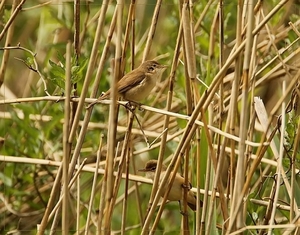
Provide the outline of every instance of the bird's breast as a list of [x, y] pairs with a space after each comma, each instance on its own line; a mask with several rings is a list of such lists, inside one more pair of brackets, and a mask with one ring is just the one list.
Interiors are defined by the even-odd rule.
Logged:
[[151, 76], [145, 76], [145, 78], [138, 84], [127, 91], [125, 93], [123, 96], [126, 100], [130, 101], [134, 101], [138, 103], [142, 100], [146, 98], [151, 92], [154, 87], [155, 87], [156, 83], [156, 79]]
[[[176, 176], [173, 182], [172, 187], [170, 191], [167, 199], [171, 201], [177, 201], [182, 200], [183, 192], [183, 186], [182, 188], [183, 179], [180, 175], [176, 175]], [[196, 203], [196, 199], [194, 195], [191, 191], [188, 191], [187, 196], [187, 202], [190, 203], [194, 204]], [[170, 178], [168, 182], [168, 183], [163, 186], [163, 193], [162, 197], [163, 197], [165, 192], [168, 188], [169, 182], [170, 184]], [[164, 173], [161, 177], [161, 180], [164, 175]], [[171, 179], [171, 176], [170, 177]]]

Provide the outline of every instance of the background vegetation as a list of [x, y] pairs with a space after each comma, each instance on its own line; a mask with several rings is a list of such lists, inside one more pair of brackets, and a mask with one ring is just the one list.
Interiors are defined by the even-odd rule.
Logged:
[[[44, 1], [9, 0], [0, 2], [1, 21], [0, 40], [0, 90], [2, 98], [0, 102], [0, 234], [140, 234], [197, 234], [298, 234], [300, 191], [299, 185], [300, 93], [299, 1], [278, 0], [262, 1], [156, 1], [152, 0], [86, 1]], [[118, 119], [108, 100], [87, 111], [85, 106], [124, 74], [136, 68], [144, 59], [154, 59], [169, 66], [153, 92], [143, 103], [142, 110], [135, 110], [136, 117], [121, 105], [118, 110]], [[169, 166], [168, 172], [179, 172], [192, 183], [195, 194], [205, 202], [196, 212], [188, 211], [184, 202], [181, 214], [178, 202], [157, 203], [160, 196], [156, 181], [152, 192], [152, 183], [137, 171], [150, 159], [159, 159]], [[151, 146], [147, 147], [138, 119]]]

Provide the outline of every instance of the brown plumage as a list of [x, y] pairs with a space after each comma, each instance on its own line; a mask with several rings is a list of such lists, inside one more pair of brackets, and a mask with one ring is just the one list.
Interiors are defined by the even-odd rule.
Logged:
[[[165, 65], [161, 65], [157, 62], [153, 60], [149, 60], [144, 62], [137, 68], [125, 75], [118, 81], [117, 85], [117, 92], [123, 99], [137, 103], [144, 99], [149, 95], [151, 91], [155, 86], [158, 79], [159, 79], [166, 67]], [[108, 90], [108, 91], [101, 95], [98, 99], [87, 106], [88, 109], [100, 101], [106, 99], [110, 97], [111, 89]]]
[[[182, 192], [185, 182], [185, 180], [180, 174], [176, 173], [175, 179], [174, 179], [172, 187], [170, 191], [167, 199], [171, 201], [179, 201], [179, 204], [182, 200]], [[157, 160], [149, 160], [146, 164], [145, 168], [138, 170], [146, 173], [146, 177], [151, 179], [154, 180], [154, 176], [157, 166]], [[195, 211], [196, 209], [197, 199], [195, 195], [194, 195], [192, 191], [188, 191], [187, 196], [187, 204], [191, 209]], [[167, 168], [164, 164], [160, 175], [160, 183], [164, 176]], [[168, 187], [170, 180], [170, 178], [168, 182], [163, 188], [162, 195], [162, 197], [163, 197]], [[201, 204], [202, 206], [202, 201]]]

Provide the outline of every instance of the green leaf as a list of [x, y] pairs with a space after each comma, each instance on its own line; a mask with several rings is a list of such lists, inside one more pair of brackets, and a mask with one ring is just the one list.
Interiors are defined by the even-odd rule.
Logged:
[[49, 64], [51, 65], [52, 69], [50, 71], [50, 75], [49, 80], [50, 80], [57, 86], [63, 89], [64, 89], [65, 85], [65, 72], [64, 68], [63, 68], [55, 63], [53, 61], [49, 60]]
[[7, 186], [12, 187], [12, 178], [10, 178], [10, 177], [6, 175], [1, 172], [0, 173], [0, 180]]
[[252, 217], [254, 221], [258, 221], [256, 220], [259, 218], [257, 213], [256, 212], [252, 212]]
[[186, 127], [187, 123], [187, 121], [182, 119], [176, 119], [178, 126], [180, 129], [184, 129]]
[[64, 68], [59, 65], [58, 65], [52, 61], [50, 59], [49, 62], [52, 68], [51, 72], [55, 75], [60, 77], [64, 77], [65, 76], [65, 72]]
[[33, 66], [34, 62], [33, 58], [31, 57], [27, 57], [25, 61], [26, 65], [29, 67]]
[[87, 58], [83, 58], [83, 59], [79, 61], [79, 65], [75, 65], [74, 63], [75, 63], [75, 59], [74, 59], [72, 64], [74, 64], [72, 67], [71, 71], [72, 77], [72, 84], [77, 83], [81, 80], [82, 80], [84, 73], [85, 70], [87, 66], [88, 60]]

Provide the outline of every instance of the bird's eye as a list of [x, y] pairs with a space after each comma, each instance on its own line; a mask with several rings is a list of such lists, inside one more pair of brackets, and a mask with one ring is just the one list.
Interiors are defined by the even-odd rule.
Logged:
[[151, 170], [151, 171], [155, 171], [156, 169], [156, 167], [152, 167]]
[[155, 69], [154, 66], [150, 66], [148, 69], [149, 72], [155, 71], [153, 70]]

